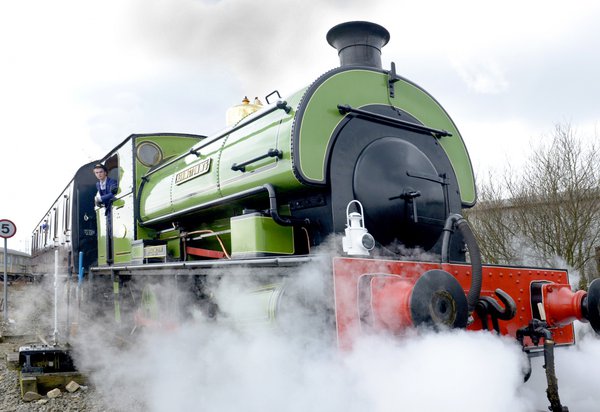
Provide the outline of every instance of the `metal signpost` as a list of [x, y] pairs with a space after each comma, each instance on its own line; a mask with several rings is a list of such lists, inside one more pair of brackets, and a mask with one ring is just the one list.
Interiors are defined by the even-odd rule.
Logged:
[[11, 221], [7, 219], [0, 219], [0, 237], [4, 238], [4, 282], [3, 284], [4, 288], [3, 305], [3, 318], [6, 323], [8, 320], [8, 302], [7, 267], [7, 239], [14, 236], [16, 233], [16, 225]]

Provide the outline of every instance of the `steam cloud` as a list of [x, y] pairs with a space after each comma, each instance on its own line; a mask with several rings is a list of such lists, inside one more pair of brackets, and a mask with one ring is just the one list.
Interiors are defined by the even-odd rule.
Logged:
[[[325, 42], [325, 35], [328, 29], [339, 23], [350, 20], [367, 20], [380, 21], [382, 13], [376, 18], [380, 6], [371, 4], [368, 8], [358, 0], [321, 2], [301, 8], [296, 2], [269, 0], [258, 2], [230, 1], [196, 1], [184, 0], [172, 1], [156, 0], [151, 2], [136, 2], [132, 10], [136, 17], [137, 24], [132, 27], [133, 35], [139, 36], [140, 44], [162, 59], [171, 58], [193, 63], [200, 67], [234, 71], [242, 86], [247, 92], [270, 93], [275, 86], [286, 95], [312, 82], [322, 72], [338, 65], [337, 53]], [[279, 70], [282, 55], [285, 55], [285, 70]], [[255, 47], [267, 43], [266, 38], [269, 44], [265, 47]], [[307, 67], [308, 57], [311, 62]]]
[[[485, 333], [454, 331], [439, 333], [416, 331], [399, 340], [385, 335], [362, 336], [351, 351], [339, 351], [327, 331], [326, 311], [305, 310], [299, 305], [292, 314], [287, 314], [284, 328], [266, 322], [236, 323], [225, 312], [217, 322], [209, 321], [198, 312], [191, 323], [170, 333], [147, 331], [138, 336], [134, 344], [118, 348], [106, 340], [108, 330], [100, 329], [80, 347], [79, 366], [92, 372], [92, 380], [114, 410], [161, 410], [255, 411], [275, 410], [288, 411], [388, 411], [405, 410], [518, 411], [526, 412], [547, 409], [545, 378], [541, 365], [534, 363], [534, 374], [530, 382], [523, 384], [523, 372], [526, 368], [526, 357], [514, 340]], [[598, 404], [600, 391], [593, 379], [583, 379], [577, 368], [595, 363], [600, 356], [600, 342], [586, 334], [580, 347], [557, 351], [557, 369], [563, 403], [578, 411], [591, 411]], [[301, 287], [318, 301], [324, 300], [323, 269], [316, 264], [300, 270], [290, 287]], [[221, 285], [215, 296], [225, 309], [249, 285], [250, 273], [228, 273], [238, 281]]]
[[[82, 332], [76, 347], [76, 360], [80, 369], [87, 372], [108, 406], [115, 411], [153, 411], [176, 410], [239, 411], [370, 411], [381, 412], [401, 410], [435, 411], [439, 410], [532, 412], [547, 409], [545, 377], [541, 358], [532, 359], [533, 373], [531, 379], [523, 385], [523, 373], [527, 361], [518, 344], [511, 339], [487, 333], [452, 331], [441, 333], [414, 331], [400, 339], [384, 335], [368, 335], [360, 337], [351, 351], [340, 351], [336, 347], [327, 318], [327, 285], [323, 283], [325, 270], [316, 263], [300, 270], [285, 287], [292, 289], [302, 288], [307, 296], [314, 296], [315, 306], [293, 305], [294, 311], [284, 314], [285, 328], [266, 322], [234, 322], [234, 313], [221, 313], [218, 322], [208, 320], [201, 310], [192, 311], [191, 321], [177, 329], [168, 331], [136, 331], [128, 344], [114, 340], [114, 325], [94, 319], [92, 323], [81, 322]], [[596, 380], [594, 366], [600, 362], [600, 342], [588, 326], [578, 323], [578, 346], [556, 349], [556, 366], [562, 403], [574, 411], [594, 412], [600, 402], [600, 383]], [[21, 325], [40, 315], [53, 298], [52, 278], [31, 288], [25, 297], [10, 304], [16, 308], [11, 315]], [[225, 309], [244, 290], [253, 287], [251, 280], [256, 273], [229, 271], [227, 277], [236, 281], [222, 284], [215, 291], [215, 298]], [[172, 282], [154, 286], [173, 302], [182, 298], [171, 288]], [[52, 318], [38, 323], [48, 331], [52, 331]], [[66, 312], [63, 301], [60, 307], [60, 317], [63, 327]], [[65, 292], [62, 284], [60, 296], [64, 300]]]

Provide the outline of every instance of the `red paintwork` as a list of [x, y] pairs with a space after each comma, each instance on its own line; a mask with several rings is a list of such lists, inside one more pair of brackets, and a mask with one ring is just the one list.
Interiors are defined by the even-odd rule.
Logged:
[[[386, 300], [397, 300], [389, 304], [398, 315], [398, 319], [390, 319], [388, 315], [381, 315], [381, 308], [373, 308], [377, 318], [374, 324], [376, 328], [397, 333], [405, 326], [410, 316], [410, 311], [406, 313], [408, 305], [406, 295], [421, 274], [432, 269], [442, 269], [453, 275], [459, 282], [467, 294], [471, 280], [471, 266], [467, 264], [443, 264], [426, 262], [398, 261], [352, 258], [333, 258], [333, 269], [338, 345], [343, 348], [350, 348], [353, 340], [367, 326], [360, 320], [359, 307], [359, 279], [365, 275], [384, 274], [392, 277], [374, 277], [373, 279], [389, 279], [374, 281], [390, 290], [376, 292], [385, 295]], [[547, 293], [549, 298], [544, 299], [545, 312], [555, 317], [563, 317], [567, 319], [572, 316], [581, 319], [581, 312], [572, 311], [583, 296], [577, 292], [572, 298], [563, 296], [565, 290], [570, 288], [566, 271], [510, 267], [484, 266], [483, 271], [481, 296], [490, 296], [496, 298], [494, 292], [498, 287], [509, 294], [515, 301], [517, 308], [516, 316], [510, 321], [499, 321], [500, 334], [515, 337], [517, 330], [528, 325], [532, 317], [530, 286], [531, 282], [548, 281], [563, 292]], [[572, 323], [564, 326], [552, 328], [554, 339], [557, 344], [574, 344], [574, 331]], [[468, 326], [468, 330], [482, 330], [482, 322], [474, 311], [474, 322]], [[525, 344], [532, 345], [527, 338]]]
[[225, 257], [225, 254], [222, 252], [213, 250], [194, 247], [187, 246], [186, 249], [187, 254], [200, 257], [204, 257], [216, 259], [221, 259]]
[[399, 276], [378, 276], [370, 279], [371, 287], [371, 296], [369, 301], [372, 302], [373, 320], [375, 328], [388, 330], [394, 333], [398, 333], [413, 324], [410, 314], [410, 298], [415, 282], [411, 280], [407, 280], [403, 279]]
[[546, 319], [549, 325], [555, 325], [559, 326], [568, 324], [577, 319], [582, 319], [582, 308], [581, 306], [583, 298], [587, 295], [585, 291], [572, 292], [571, 288], [567, 285], [546, 284], [542, 286], [542, 293]]
[[142, 311], [139, 310], [134, 313], [134, 323], [136, 327], [143, 327], [147, 328], [151, 330], [166, 331], [173, 331], [178, 330], [179, 324], [173, 321], [158, 320], [152, 319], [144, 315]]

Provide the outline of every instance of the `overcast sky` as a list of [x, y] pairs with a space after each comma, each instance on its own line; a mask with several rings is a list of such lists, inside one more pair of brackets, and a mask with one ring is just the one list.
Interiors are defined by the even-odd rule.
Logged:
[[378, 1], [196, 0], [139, 0], [67, 1], [19, 0], [0, 4], [0, 177], [1, 181], [0, 218], [12, 219], [18, 227], [17, 236], [9, 241], [9, 248], [24, 250], [29, 242], [31, 232], [81, 164], [101, 158], [131, 133], [174, 132], [209, 134], [224, 128], [226, 108], [239, 103], [243, 95], [263, 97], [276, 89], [285, 96], [311, 83], [316, 77], [339, 64], [336, 52], [324, 40], [328, 28], [348, 20], [369, 20], [387, 27], [392, 36], [382, 55], [384, 69], [394, 60], [398, 73], [425, 88], [443, 105], [462, 132], [478, 175], [502, 166], [509, 158], [521, 162], [532, 143], [549, 134], [556, 122], [570, 122], [581, 135], [593, 136], [600, 123], [600, 27], [600, 3], [596, 1], [427, 1], [409, 2], [401, 0]]

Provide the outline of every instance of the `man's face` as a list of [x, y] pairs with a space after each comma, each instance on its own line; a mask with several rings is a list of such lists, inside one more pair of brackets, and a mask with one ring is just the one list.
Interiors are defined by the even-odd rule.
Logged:
[[106, 173], [103, 169], [99, 168], [95, 168], [97, 169], [94, 169], [95, 176], [96, 176], [98, 180], [104, 180], [106, 177]]

